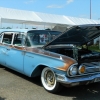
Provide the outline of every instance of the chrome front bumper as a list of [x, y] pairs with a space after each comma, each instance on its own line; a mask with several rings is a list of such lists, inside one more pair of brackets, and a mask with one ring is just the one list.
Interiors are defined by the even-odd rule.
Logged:
[[100, 74], [93, 75], [83, 76], [79, 77], [69, 78], [64, 75], [56, 74], [56, 78], [58, 82], [68, 85], [75, 86], [76, 85], [80, 85], [81, 83], [86, 84], [98, 82], [100, 81]]

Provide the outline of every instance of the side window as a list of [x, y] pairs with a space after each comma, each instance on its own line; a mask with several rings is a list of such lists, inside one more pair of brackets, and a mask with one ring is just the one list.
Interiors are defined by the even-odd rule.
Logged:
[[3, 38], [2, 43], [11, 44], [12, 43], [13, 33], [4, 33], [4, 34]]
[[28, 38], [26, 38], [25, 45], [25, 46], [30, 47], [31, 45]]
[[20, 46], [22, 46], [22, 34], [15, 34], [14, 38], [13, 45]]

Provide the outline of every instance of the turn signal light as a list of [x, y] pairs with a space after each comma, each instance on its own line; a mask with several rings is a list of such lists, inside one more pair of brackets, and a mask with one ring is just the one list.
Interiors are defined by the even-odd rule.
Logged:
[[79, 69], [79, 74], [84, 74], [85, 72], [85, 66], [80, 66]]

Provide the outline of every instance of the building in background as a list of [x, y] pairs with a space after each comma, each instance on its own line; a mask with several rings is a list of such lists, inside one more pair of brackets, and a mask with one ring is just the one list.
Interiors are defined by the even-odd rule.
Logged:
[[[100, 24], [100, 20], [95, 20], [83, 18], [72, 17], [64, 15], [59, 15], [51, 14], [43, 13], [39, 12], [29, 11], [14, 9], [0, 7], [0, 28], [24, 28], [39, 29], [46, 29], [57, 30], [62, 32], [64, 31], [71, 26], [76, 25], [92, 24]], [[94, 40], [94, 42], [95, 44], [98, 40], [99, 42], [99, 46], [100, 44], [100, 39], [96, 38], [98, 39]]]

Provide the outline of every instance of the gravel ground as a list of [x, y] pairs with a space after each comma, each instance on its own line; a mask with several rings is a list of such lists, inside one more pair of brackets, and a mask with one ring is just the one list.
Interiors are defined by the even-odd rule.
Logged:
[[100, 100], [100, 83], [97, 83], [85, 86], [80, 86], [69, 88], [64, 88], [61, 92], [57, 94], [53, 94], [49, 93], [46, 91], [44, 89], [41, 84], [40, 79], [39, 77], [33, 78], [29, 78], [23, 75], [11, 70], [1, 66], [0, 69], [0, 100]]

